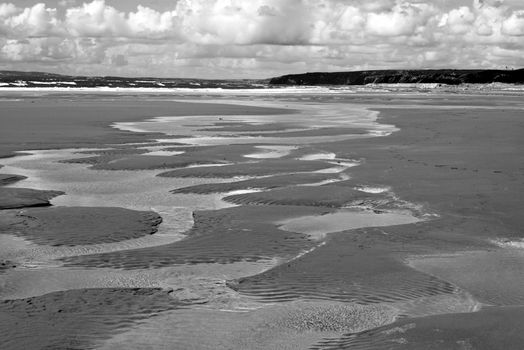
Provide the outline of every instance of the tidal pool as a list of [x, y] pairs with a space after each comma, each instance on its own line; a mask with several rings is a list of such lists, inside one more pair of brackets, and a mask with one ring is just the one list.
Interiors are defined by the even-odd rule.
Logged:
[[370, 211], [358, 211], [346, 209], [335, 212], [322, 215], [317, 215], [298, 217], [281, 221], [277, 223], [280, 229], [288, 231], [306, 234], [317, 240], [324, 238], [326, 234], [360, 228], [367, 227], [372, 227], [389, 226], [414, 223], [420, 221], [420, 219], [406, 212], [389, 212], [377, 213]]

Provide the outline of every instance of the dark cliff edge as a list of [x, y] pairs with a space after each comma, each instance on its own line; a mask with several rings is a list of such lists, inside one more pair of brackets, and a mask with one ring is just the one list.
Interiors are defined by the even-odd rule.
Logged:
[[318, 72], [299, 74], [286, 75], [270, 79], [269, 84], [272, 85], [356, 85], [379, 84], [445, 84], [449, 85], [470, 84], [509, 83], [510, 84], [524, 84], [524, 69], [517, 70], [384, 70], [364, 71], [342, 72]]

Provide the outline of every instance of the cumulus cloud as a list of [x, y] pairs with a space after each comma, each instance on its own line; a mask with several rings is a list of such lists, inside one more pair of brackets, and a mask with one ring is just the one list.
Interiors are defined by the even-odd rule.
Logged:
[[419, 4], [397, 3], [391, 10], [377, 13], [373, 12], [369, 13], [367, 17], [367, 24], [366, 28], [369, 33], [381, 36], [396, 36], [413, 35], [420, 26], [425, 26], [429, 24], [429, 19], [438, 12], [431, 4]]
[[22, 8], [12, 3], [0, 3], [0, 65], [14, 69], [43, 63], [47, 68], [103, 74], [107, 72], [126, 74], [155, 75], [166, 74], [184, 76], [206, 74], [232, 76], [266, 76], [299, 70], [328, 70], [369, 68], [458, 67], [524, 65], [524, 9], [520, 0], [474, 0], [468, 5], [456, 6], [454, 0], [354, 0], [350, 2], [343, 0], [179, 0], [160, 10], [148, 6], [147, 0], [133, 10], [124, 10], [103, 0], [82, 1], [62, 0], [53, 2], [57, 8], [42, 2]]
[[524, 9], [519, 11], [513, 12], [511, 16], [503, 22], [502, 28], [504, 33], [509, 35], [516, 36], [524, 36]]

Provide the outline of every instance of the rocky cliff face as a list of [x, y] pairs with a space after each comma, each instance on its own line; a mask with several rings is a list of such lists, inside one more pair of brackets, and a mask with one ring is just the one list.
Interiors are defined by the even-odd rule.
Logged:
[[484, 84], [496, 82], [501, 83], [505, 83], [524, 84], [524, 69], [517, 70], [388, 70], [366, 71], [344, 72], [334, 72], [326, 73], [320, 72], [289, 75], [274, 78], [270, 80], [270, 85], [355, 85], [378, 84], [421, 83], [434, 83], [454, 85], [463, 84]]

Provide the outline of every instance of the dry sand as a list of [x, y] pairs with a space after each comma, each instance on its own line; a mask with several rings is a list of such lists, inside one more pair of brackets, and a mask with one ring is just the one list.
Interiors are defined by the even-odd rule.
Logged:
[[[166, 178], [198, 178], [220, 183], [200, 183], [170, 190], [176, 195], [263, 190], [226, 196], [225, 200], [239, 206], [194, 212], [194, 225], [182, 240], [163, 245], [65, 257], [56, 261], [54, 279], [76, 270], [89, 277], [92, 270], [122, 276], [136, 273], [160, 277], [163, 269], [200, 268], [219, 274], [235, 264], [254, 264], [211, 283], [200, 271], [190, 276], [173, 275], [161, 285], [174, 291], [150, 289], [84, 289], [55, 292], [30, 298], [4, 301], [0, 322], [2, 342], [10, 349], [73, 348], [137, 349], [148, 348], [282, 348], [355, 349], [396, 348], [494, 348], [521, 349], [520, 321], [524, 316], [518, 291], [522, 256], [494, 243], [502, 240], [519, 243], [522, 236], [524, 198], [523, 116], [521, 99], [509, 96], [471, 96], [361, 95], [347, 96], [315, 96], [306, 98], [284, 97], [282, 101], [238, 101], [239, 106], [140, 100], [122, 96], [110, 101], [97, 95], [70, 101], [55, 97], [4, 103], [0, 118], [13, 126], [1, 143], [1, 154], [9, 155], [14, 150], [76, 146], [104, 148], [118, 142], [117, 149], [92, 151], [72, 162], [106, 170], [173, 169], [157, 173]], [[125, 239], [152, 233], [157, 222], [154, 215], [111, 208], [52, 208], [24, 209], [32, 218], [15, 222], [21, 216], [14, 211], [4, 211], [0, 217], [5, 233], [27, 237], [43, 244], [86, 244]], [[318, 241], [305, 234], [283, 230], [280, 223], [297, 217], [331, 216], [343, 207], [355, 207], [376, 215], [400, 210], [415, 222], [403, 225], [355, 228], [327, 235]], [[179, 130], [203, 131], [207, 139], [185, 135], [129, 132], [107, 127], [112, 122], [125, 121], [128, 128], [145, 117], [194, 114], [199, 122]], [[19, 205], [48, 204], [51, 197], [60, 193], [1, 187], [7, 193], [1, 204], [16, 196], [31, 199]], [[278, 158], [245, 158], [266, 144], [297, 146]], [[282, 118], [281, 131], [277, 118], [283, 110], [255, 108], [249, 104], [288, 106], [307, 111]], [[322, 116], [332, 125], [343, 122], [354, 114], [356, 127], [336, 128], [319, 126]], [[11, 261], [3, 261], [0, 269], [11, 281], [21, 268]], [[380, 109], [379, 121], [390, 126], [376, 126], [363, 106]], [[164, 150], [185, 152], [177, 155], [146, 155], [143, 147]], [[228, 120], [228, 114], [255, 115], [253, 120], [246, 117]], [[260, 273], [260, 269], [270, 261], [279, 265]], [[258, 140], [238, 145], [246, 135]], [[56, 219], [67, 212], [68, 218], [60, 225]], [[4, 175], [4, 183], [22, 179]], [[22, 337], [31, 328], [35, 330], [30, 337]], [[221, 118], [202, 118], [207, 113]], [[501, 266], [500, 257], [511, 262]]]

